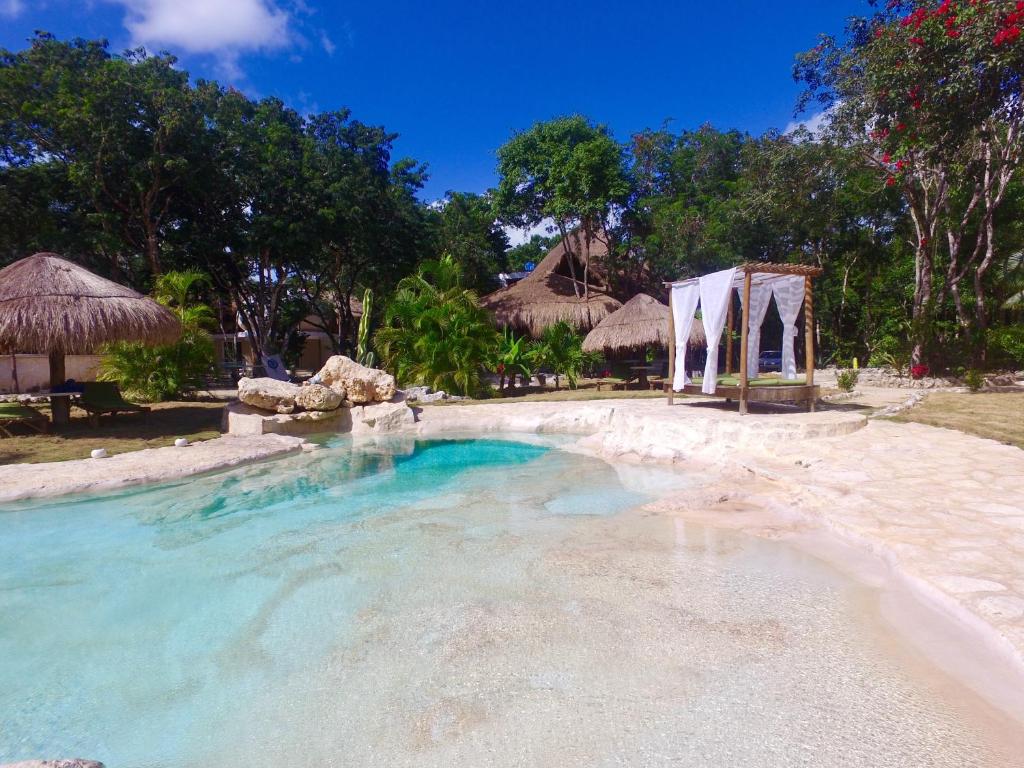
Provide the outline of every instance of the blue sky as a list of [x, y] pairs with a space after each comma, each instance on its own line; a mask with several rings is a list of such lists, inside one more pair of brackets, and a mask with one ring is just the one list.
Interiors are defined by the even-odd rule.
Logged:
[[867, 0], [740, 0], [614, 3], [603, 0], [530, 2], [327, 2], [323, 0], [0, 0], [0, 46], [19, 49], [36, 28], [62, 37], [106, 37], [117, 51], [134, 44], [176, 53], [194, 77], [211, 77], [237, 86], [253, 96], [276, 95], [303, 112], [350, 107], [356, 118], [401, 134], [396, 152], [429, 163], [432, 178], [422, 197], [435, 200], [448, 190], [481, 191], [494, 184], [495, 150], [515, 131], [556, 115], [580, 112], [608, 125], [620, 140], [645, 127], [658, 127], [668, 117], [676, 130], [706, 123], [758, 133], [790, 124], [798, 88], [790, 78], [794, 53], [812, 46], [819, 31], [840, 32], [846, 16], [868, 10]]

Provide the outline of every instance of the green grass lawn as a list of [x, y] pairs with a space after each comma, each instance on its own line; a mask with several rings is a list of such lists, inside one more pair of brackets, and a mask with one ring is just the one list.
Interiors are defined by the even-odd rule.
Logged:
[[[72, 423], [46, 435], [26, 434], [0, 440], [0, 464], [46, 462], [88, 458], [92, 449], [104, 447], [110, 455], [147, 448], [171, 445], [176, 437], [185, 437], [192, 441], [219, 437], [223, 403], [187, 402], [168, 402], [153, 404], [151, 412], [145, 418], [132, 414], [103, 418], [99, 428], [93, 428], [89, 425], [84, 411], [72, 408]], [[47, 406], [33, 406], [49, 416]]]
[[894, 421], [913, 422], [952, 429], [1024, 448], [1024, 394], [1012, 393], [936, 393], [930, 395], [920, 404], [893, 417]]

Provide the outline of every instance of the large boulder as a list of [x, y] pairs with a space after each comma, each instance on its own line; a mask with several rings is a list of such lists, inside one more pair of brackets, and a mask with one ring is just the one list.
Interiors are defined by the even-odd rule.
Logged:
[[269, 378], [250, 378], [244, 377], [238, 380], [238, 398], [244, 403], [259, 409], [285, 414], [294, 412], [296, 405], [296, 399], [302, 388], [298, 385]]
[[295, 397], [295, 404], [305, 411], [314, 412], [332, 411], [340, 407], [344, 398], [344, 393], [320, 384], [308, 384], [301, 387], [299, 392]]
[[363, 366], [346, 356], [337, 355], [329, 358], [314, 379], [347, 397], [353, 403], [360, 404], [389, 401], [394, 397], [396, 388], [394, 377], [384, 371]]

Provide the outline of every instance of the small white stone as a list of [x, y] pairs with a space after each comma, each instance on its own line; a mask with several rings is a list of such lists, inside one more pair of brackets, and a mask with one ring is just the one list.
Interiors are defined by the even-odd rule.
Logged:
[[180, 448], [189, 446], [189, 442], [187, 438], [176, 438], [174, 442], [174, 446]]
[[98, 448], [91, 451], [91, 457], [95, 459], [99, 459], [108, 457], [108, 454], [105, 448]]

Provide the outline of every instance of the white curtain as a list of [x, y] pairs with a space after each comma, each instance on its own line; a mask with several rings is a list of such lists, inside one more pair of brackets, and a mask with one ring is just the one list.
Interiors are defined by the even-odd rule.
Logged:
[[779, 313], [783, 324], [782, 343], [782, 377], [787, 380], [796, 380], [796, 363], [794, 347], [794, 343], [797, 332], [796, 322], [804, 299], [805, 278], [801, 276], [785, 276], [772, 281], [772, 288]]
[[707, 340], [708, 355], [704, 373], [702, 392], [713, 395], [716, 390], [718, 370], [718, 349], [727, 316], [728, 305], [731, 299], [736, 269], [732, 268], [703, 276], [699, 279], [702, 320]]
[[695, 282], [671, 287], [675, 341], [675, 366], [672, 386], [675, 391], [681, 390], [685, 384], [690, 382], [686, 365], [686, 354], [696, 309], [700, 296], [699, 285]]
[[[759, 374], [759, 360], [761, 328], [771, 299], [772, 291], [770, 283], [751, 283], [748, 329], [747, 370], [748, 379], [756, 379]], [[743, 298], [743, 291], [740, 291], [741, 303]]]

